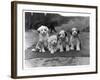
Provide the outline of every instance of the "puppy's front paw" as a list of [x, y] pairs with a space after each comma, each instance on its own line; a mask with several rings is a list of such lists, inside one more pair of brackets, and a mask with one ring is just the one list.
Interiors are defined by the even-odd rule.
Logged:
[[40, 52], [42, 52], [41, 48], [39, 51]]
[[42, 48], [42, 52], [45, 52], [44, 48], [43, 50]]
[[69, 49], [74, 50], [74, 48], [72, 47]]
[[54, 54], [54, 52], [55, 51], [51, 50], [51, 54]]
[[66, 51], [69, 51], [71, 49], [67, 48], [66, 47]]
[[32, 51], [36, 51], [37, 50], [33, 48]]
[[80, 51], [80, 48], [79, 47], [75, 50]]
[[63, 52], [63, 48], [62, 50], [59, 51], [62, 52]]
[[61, 48], [60, 46], [60, 52], [63, 52], [64, 51], [62, 46]]

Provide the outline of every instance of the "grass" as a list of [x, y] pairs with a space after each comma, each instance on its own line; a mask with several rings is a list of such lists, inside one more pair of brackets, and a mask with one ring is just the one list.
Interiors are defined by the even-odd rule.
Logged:
[[[38, 32], [35, 30], [31, 31], [33, 30], [28, 30], [30, 31], [25, 32], [25, 67], [31, 68], [34, 67], [40, 67], [44, 66], [42, 67], [57, 66], [64, 66], [79, 65], [87, 65], [89, 64], [90, 54], [90, 48], [89, 44], [90, 46], [89, 39], [89, 32], [81, 32], [79, 36], [81, 41], [81, 51], [77, 51], [61, 52], [57, 52], [53, 54], [49, 54], [51, 53], [48, 51], [47, 51], [44, 53], [36, 52], [32, 52], [32, 50], [35, 46], [39, 38]], [[66, 31], [70, 30], [73, 27], [75, 27], [79, 29], [80, 30], [81, 30], [88, 26], [88, 20], [83, 19], [82, 21], [80, 20], [71, 21], [71, 19], [67, 24], [65, 23], [61, 25], [56, 27], [57, 32], [58, 32], [62, 29]], [[49, 35], [55, 34], [53, 33]]]
[[[32, 35], [31, 36], [33, 36], [35, 35], [35, 37], [31, 37], [32, 39], [27, 39], [31, 41], [29, 43], [30, 47], [28, 47], [25, 51], [25, 59], [39, 58], [44, 58], [57, 57], [89, 57], [90, 56], [89, 53], [89, 33], [85, 32], [83, 32], [80, 34], [81, 44], [81, 51], [76, 51], [62, 52], [57, 52], [53, 54], [49, 54], [51, 53], [48, 51], [47, 51], [44, 53], [36, 52], [32, 52], [32, 50], [35, 46], [35, 44], [36, 44], [38, 40], [37, 41], [38, 37], [38, 34], [36, 33]], [[29, 34], [32, 34], [34, 32], [29, 32]], [[25, 38], [29, 37], [30, 37], [30, 36], [28, 36]]]

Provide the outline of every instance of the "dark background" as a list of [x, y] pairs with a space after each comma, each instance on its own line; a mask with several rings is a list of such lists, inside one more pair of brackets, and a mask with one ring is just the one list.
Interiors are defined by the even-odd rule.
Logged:
[[62, 24], [69, 24], [65, 27], [68, 28], [69, 28], [69, 29], [73, 27], [76, 27], [82, 31], [86, 31], [89, 32], [89, 17], [84, 17], [80, 16], [82, 17], [77, 16], [73, 17], [74, 16], [63, 16], [59, 14], [45, 13], [47, 14], [43, 13], [39, 13], [25, 12], [25, 31], [27, 31], [31, 29], [36, 29], [42, 25], [47, 25], [45, 26], [50, 27], [50, 24], [53, 24], [54, 27], [61, 27]]

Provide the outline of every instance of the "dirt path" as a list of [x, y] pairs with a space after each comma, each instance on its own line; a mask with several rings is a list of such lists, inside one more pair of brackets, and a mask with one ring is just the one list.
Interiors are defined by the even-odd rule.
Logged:
[[25, 66], [26, 64], [25, 68], [39, 67], [48, 67], [53, 66], [51, 67], [60, 66], [69, 66], [82, 65], [88, 65], [89, 63], [89, 57], [66, 57], [68, 58], [64, 57], [60, 58], [62, 57], [56, 57], [54, 58], [37, 58], [33, 59], [25, 60]]

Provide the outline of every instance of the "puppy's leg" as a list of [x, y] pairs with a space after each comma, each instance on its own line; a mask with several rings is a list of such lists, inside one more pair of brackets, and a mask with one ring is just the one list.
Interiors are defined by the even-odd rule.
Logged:
[[69, 45], [66, 45], [66, 51], [69, 51]]
[[42, 48], [42, 52], [45, 52], [44, 47]]
[[54, 47], [54, 52], [58, 51], [57, 50], [57, 46], [55, 49]]
[[48, 43], [48, 47], [47, 47], [50, 52], [51, 52], [51, 48], [50, 43]]
[[42, 52], [41, 48], [40, 50], [39, 48], [39, 52]]
[[39, 41], [36, 46], [36, 49], [39, 49], [39, 52], [45, 52], [43, 42], [41, 41]]
[[69, 44], [71, 45], [70, 49], [73, 50], [74, 50], [74, 44], [73, 43]]
[[60, 48], [60, 52], [61, 52], [65, 51], [63, 50], [63, 46], [61, 44]]
[[79, 51], [80, 51], [80, 42], [78, 42], [76, 46], [76, 50]]
[[[35, 48], [32, 49], [32, 51], [35, 51], [40, 50], [40, 46], [39, 47], [40, 42], [38, 40], [38, 42], [35, 47]], [[40, 52], [42, 51], [38, 51]]]
[[42, 46], [42, 52], [45, 52], [44, 45], [43, 43]]
[[54, 50], [51, 50], [51, 54], [54, 54]]
[[49, 49], [50, 53], [53, 54], [54, 54], [55, 51], [54, 50], [52, 46], [50, 46]]

